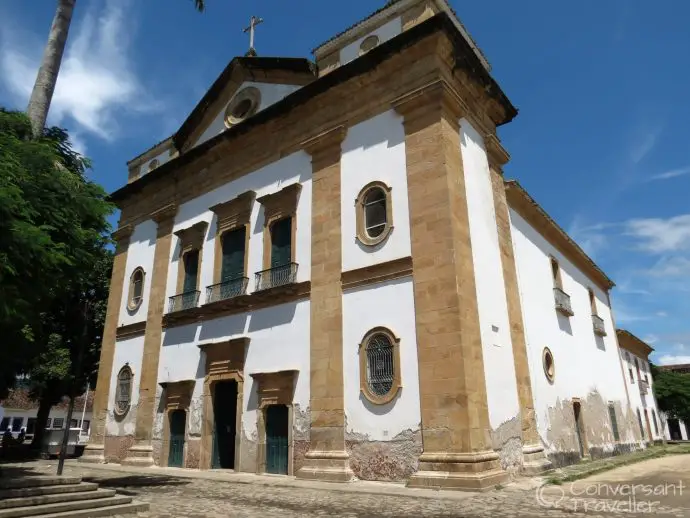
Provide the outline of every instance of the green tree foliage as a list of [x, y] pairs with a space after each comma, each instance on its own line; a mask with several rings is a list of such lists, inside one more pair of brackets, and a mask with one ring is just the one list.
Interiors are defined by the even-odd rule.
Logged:
[[653, 388], [660, 410], [664, 412], [671, 418], [680, 419], [686, 422], [690, 422], [690, 375], [660, 369], [652, 364], [651, 370], [654, 383]]
[[86, 177], [88, 161], [72, 150], [67, 133], [59, 128], [46, 129], [40, 138], [33, 139], [29, 119], [22, 113], [6, 111], [0, 108], [0, 337], [0, 397], [4, 396], [19, 372], [29, 373], [41, 395], [51, 394], [50, 399], [59, 398], [73, 385], [82, 382], [74, 378], [77, 344], [85, 343], [86, 352], [81, 370], [87, 375], [93, 371], [97, 358], [112, 260], [111, 253], [107, 248], [108, 216], [112, 211], [103, 189]]

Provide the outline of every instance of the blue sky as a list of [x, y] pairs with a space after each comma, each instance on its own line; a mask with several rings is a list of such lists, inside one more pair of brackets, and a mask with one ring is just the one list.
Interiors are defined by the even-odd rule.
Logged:
[[[688, 64], [690, 3], [679, 1], [608, 0], [603, 2], [556, 2], [547, 0], [474, 2], [450, 2], [493, 66], [493, 74], [521, 113], [499, 133], [512, 158], [505, 176], [518, 179], [618, 284], [612, 294], [617, 323], [647, 340], [657, 349], [652, 358], [661, 363], [690, 363], [690, 205], [690, 145], [688, 138], [690, 71]], [[258, 29], [256, 48], [261, 56], [309, 56], [312, 48], [384, 4], [384, 0], [342, 2], [266, 0], [249, 1], [209, 0], [206, 14], [195, 13], [189, 0], [79, 0], [49, 122], [69, 128], [77, 146], [94, 161], [93, 177], [111, 191], [126, 182], [126, 162], [175, 131], [230, 59], [247, 51], [248, 37], [242, 31], [252, 14], [266, 20]], [[53, 14], [55, 0], [0, 3], [0, 105], [24, 110]]]

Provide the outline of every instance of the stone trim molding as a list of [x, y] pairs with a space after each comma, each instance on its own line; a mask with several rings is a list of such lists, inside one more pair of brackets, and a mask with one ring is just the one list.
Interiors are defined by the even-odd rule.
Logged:
[[345, 271], [341, 273], [341, 281], [343, 290], [356, 288], [379, 283], [400, 278], [411, 276], [413, 273], [412, 256], [405, 257], [357, 269]]
[[293, 434], [294, 410], [293, 405], [294, 389], [298, 374], [298, 370], [286, 370], [269, 373], [254, 373], [250, 375], [257, 384], [257, 392], [259, 400], [257, 415], [258, 444], [257, 449], [257, 473], [266, 473], [266, 412], [268, 407], [272, 405], [284, 405], [288, 407], [288, 476], [294, 475], [294, 453]]
[[237, 393], [235, 447], [235, 471], [239, 470], [241, 455], [241, 446], [244, 382], [244, 367], [246, 350], [250, 341], [247, 336], [222, 342], [204, 343], [197, 345], [205, 355], [205, 373], [203, 392], [203, 415], [200, 457], [200, 469], [211, 469], [212, 465], [213, 443], [213, 437], [215, 422], [213, 406], [213, 398], [216, 383], [224, 381], [237, 381]]
[[580, 247], [542, 208], [517, 181], [513, 180], [505, 181], [506, 195], [509, 206], [512, 208], [532, 226], [549, 242], [599, 287], [606, 292], [616, 285]]
[[171, 251], [173, 225], [177, 209], [177, 204], [169, 204], [153, 212], [152, 217], [158, 224], [149, 297], [143, 350], [142, 371], [140, 379], [135, 428], [135, 440], [122, 463], [123, 465], [150, 466], [155, 463], [153, 458], [152, 433], [154, 419], [159, 361], [162, 337], [161, 321], [166, 301], [166, 288]]
[[185, 466], [187, 457], [189, 409], [194, 388], [196, 381], [192, 379], [175, 382], [163, 382], [159, 384], [163, 390], [163, 399], [165, 407], [164, 413], [162, 439], [162, 443], [159, 463], [161, 467], [167, 467], [170, 447], [170, 420], [172, 412], [176, 410], [182, 410], [186, 412], [185, 433], [185, 444], [183, 454], [183, 461], [182, 465]]
[[344, 127], [336, 126], [302, 143], [304, 148], [312, 157], [311, 264], [320, 266], [311, 271], [310, 334], [310, 439], [309, 450], [305, 455], [304, 464], [296, 474], [297, 478], [347, 483], [354, 478], [345, 444], [345, 418], [344, 401], [342, 292], [341, 279], [342, 268], [341, 213], [341, 145], [346, 132]]
[[138, 322], [118, 327], [116, 333], [117, 340], [122, 340], [131, 338], [145, 334], [146, 325], [146, 321]]
[[[392, 188], [381, 181], [372, 181], [362, 188], [355, 200], [356, 224], [356, 239], [365, 246], [375, 246], [386, 240], [393, 229]], [[364, 201], [368, 193], [375, 189], [379, 189], [384, 193], [386, 210], [386, 223], [384, 229], [380, 235], [373, 237], [369, 236], [366, 227], [366, 215]]]
[[244, 226], [245, 229], [244, 276], [248, 277], [249, 240], [251, 231], [250, 226], [250, 221], [253, 204], [257, 194], [253, 191], [247, 191], [233, 199], [210, 208], [217, 216], [216, 232], [214, 246], [214, 259], [213, 284], [221, 283], [222, 263], [222, 241], [224, 233], [234, 231]]
[[198, 250], [199, 255], [198, 260], [196, 286], [197, 290], [201, 290], [199, 286], [202, 268], [203, 243], [208, 225], [204, 220], [186, 228], [173, 233], [179, 238], [178, 274], [177, 272], [176, 290], [175, 294], [181, 294], [183, 288], [185, 273], [185, 269], [184, 258], [187, 253]]
[[104, 455], [105, 427], [108, 410], [108, 404], [113, 366], [120, 310], [125, 283], [125, 277], [127, 257], [130, 238], [133, 232], [133, 225], [126, 225], [113, 233], [113, 238], [116, 242], [104, 328], [100, 356], [96, 388], [93, 403], [91, 434], [83, 456], [78, 461], [88, 463], [105, 463]]
[[198, 307], [166, 314], [162, 317], [162, 324], [166, 329], [191, 323], [200, 322], [225, 316], [246, 312], [250, 310], [256, 310], [292, 302], [309, 299], [311, 291], [311, 284], [309, 280], [299, 283], [268, 289], [246, 295], [242, 295], [225, 300], [204, 304]]
[[555, 359], [551, 351], [548, 347], [544, 347], [542, 354], [542, 363], [543, 369], [545, 376], [550, 384], [554, 383], [556, 371], [555, 368]]
[[[395, 399], [402, 387], [401, 378], [400, 353], [400, 340], [392, 331], [385, 327], [376, 327], [366, 333], [359, 345], [360, 392], [370, 402], [377, 405], [383, 405], [389, 403]], [[366, 349], [371, 339], [377, 335], [384, 335], [391, 343], [393, 347], [393, 362], [394, 376], [393, 383], [390, 390], [385, 395], [378, 395], [373, 393], [370, 389], [367, 379], [368, 362]]]
[[263, 248], [263, 270], [271, 268], [271, 248], [272, 244], [271, 227], [273, 224], [287, 217], [291, 217], [291, 262], [295, 262], [296, 250], [297, 208], [302, 187], [300, 183], [294, 183], [286, 187], [275, 193], [264, 195], [256, 200], [264, 207]]
[[[119, 369], [116, 378], [116, 384], [115, 388], [113, 412], [114, 416], [117, 421], [121, 421], [129, 412], [131, 408], [132, 388], [135, 374], [128, 362], [125, 365]], [[129, 376], [129, 386], [128, 390], [129, 396], [129, 400], [126, 409], [119, 409], [117, 403], [121, 393], [120, 378], [126, 372]]]
[[[252, 86], [248, 86], [236, 93], [227, 106], [224, 113], [224, 123], [227, 129], [228, 128], [240, 123], [253, 115], [258, 111], [261, 101], [261, 93], [259, 89]], [[250, 106], [247, 112], [240, 116], [236, 116], [233, 112], [239, 105], [246, 101], [250, 102]]]
[[[140, 265], [139, 267], [135, 268], [130, 277], [128, 296], [127, 308], [130, 313], [135, 313], [139, 308], [143, 302], [146, 273]], [[134, 293], [135, 275], [141, 274], [141, 295], [138, 300], [139, 301], [134, 302]]]

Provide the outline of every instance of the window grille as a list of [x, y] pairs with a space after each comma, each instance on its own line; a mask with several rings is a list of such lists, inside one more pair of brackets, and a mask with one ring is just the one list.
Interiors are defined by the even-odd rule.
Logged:
[[365, 229], [368, 236], [374, 238], [379, 236], [385, 230], [387, 222], [386, 195], [384, 191], [380, 188], [372, 188], [366, 195], [364, 201]]
[[64, 424], [64, 418], [54, 418], [53, 420], [52, 427], [56, 429], [62, 429]]
[[393, 386], [394, 378], [394, 350], [393, 345], [388, 337], [382, 334], [377, 334], [370, 338], [366, 348], [367, 362], [367, 383], [369, 388], [372, 393], [378, 396], [382, 396], [390, 392]]

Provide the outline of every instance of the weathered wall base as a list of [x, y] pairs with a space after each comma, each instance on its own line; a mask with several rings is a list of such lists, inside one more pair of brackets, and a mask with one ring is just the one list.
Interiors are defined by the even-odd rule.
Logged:
[[346, 443], [347, 452], [350, 456], [350, 466], [354, 473], [359, 479], [367, 480], [399, 481], [408, 479], [418, 468], [418, 459], [422, 452], [422, 439], [420, 430], [405, 430], [389, 441], [371, 441], [349, 434]]
[[500, 425], [497, 429], [491, 431], [492, 445], [493, 449], [499, 454], [499, 458], [502, 469], [506, 471], [513, 477], [517, 476], [523, 464], [522, 437], [520, 416], [516, 416]]
[[104, 443], [104, 455], [106, 463], [120, 463], [127, 456], [127, 452], [134, 443], [135, 440], [133, 435], [119, 436], [106, 435]]

